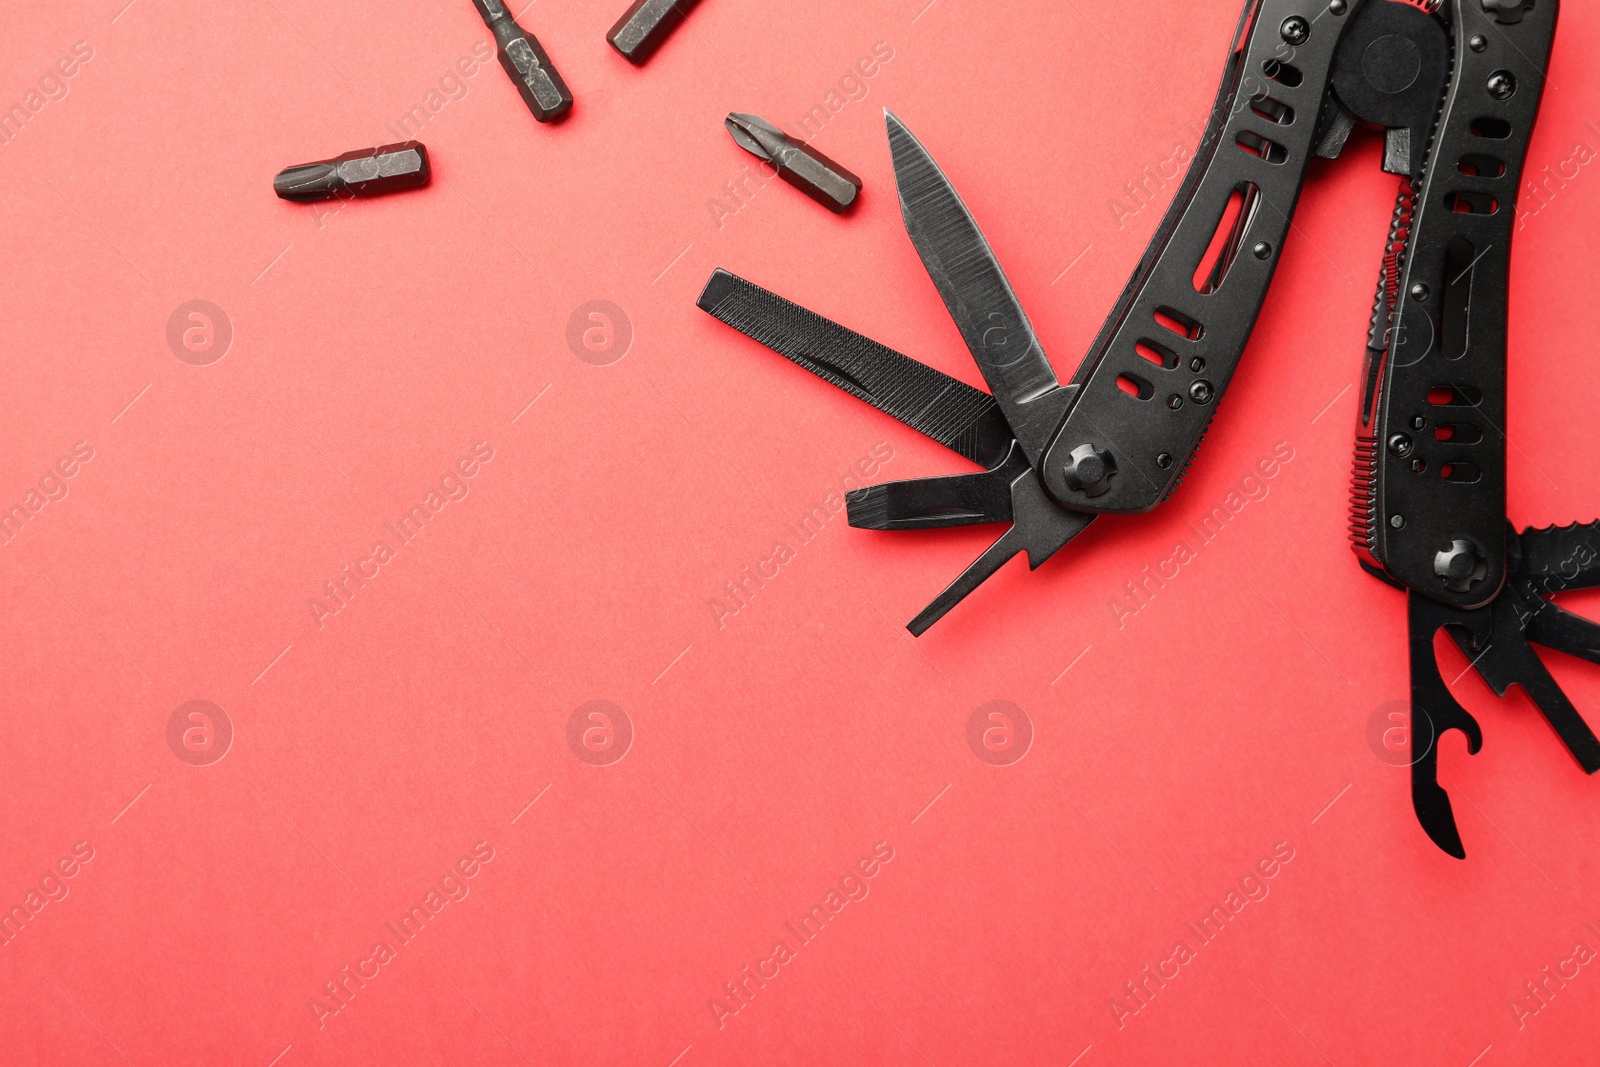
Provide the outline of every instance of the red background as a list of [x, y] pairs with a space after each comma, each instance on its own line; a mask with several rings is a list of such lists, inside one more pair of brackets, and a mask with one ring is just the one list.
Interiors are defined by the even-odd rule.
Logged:
[[[1115, 4], [894, 0], [707, 0], [647, 67], [630, 67], [602, 39], [623, 5], [540, 0], [522, 13], [578, 97], [564, 125], [536, 125], [497, 66], [483, 68], [422, 127], [437, 173], [428, 190], [323, 209], [276, 200], [268, 185], [278, 168], [395, 138], [387, 129], [488, 36], [468, 1], [11, 0], [0, 19], [0, 104], [19, 103], [79, 40], [94, 54], [0, 151], [1, 502], [16, 504], [81, 440], [95, 455], [0, 553], [0, 905], [11, 909], [80, 841], [95, 855], [0, 953], [0, 1059], [9, 1064], [812, 1063], [1543, 1063], [1580, 1061], [1600, 1019], [1600, 972], [1588, 966], [1520, 1025], [1511, 1001], [1583, 943], [1600, 950], [1600, 797], [1520, 692], [1501, 702], [1471, 673], [1454, 686], [1487, 735], [1476, 759], [1451, 735], [1441, 758], [1470, 858], [1446, 858], [1414, 823], [1405, 772], [1374, 753], [1367, 726], [1407, 690], [1402, 597], [1360, 573], [1344, 539], [1356, 377], [1394, 185], [1367, 135], [1337, 165], [1317, 164], [1243, 370], [1181, 494], [1154, 515], [1103, 522], [1035, 574], [1018, 559], [919, 642], [902, 625], [995, 536], [990, 529], [898, 536], [849, 530], [840, 516], [804, 547], [785, 532], [881, 441], [894, 451], [877, 480], [959, 472], [966, 464], [696, 311], [709, 271], [724, 266], [969, 382], [982, 384], [900, 224], [880, 108], [892, 107], [933, 151], [981, 222], [1063, 376], [1088, 346], [1175, 188], [1134, 214], [1124, 185], [1197, 140], [1239, 12], [1235, 0]], [[1522, 525], [1593, 519], [1600, 505], [1589, 334], [1600, 179], [1587, 169], [1525, 212], [1513, 259], [1511, 516]], [[720, 127], [730, 109], [795, 124], [882, 42], [894, 52], [815, 139], [867, 183], [857, 211], [838, 219], [778, 182], [731, 201], [726, 189], [751, 163]], [[1566, 4], [1529, 174], [1600, 147], [1600, 11]], [[1255, 901], [1121, 1027], [1110, 1003], [1282, 841], [1294, 852]], [[827, 928], [721, 1027], [710, 1004], [881, 841], [894, 856]], [[495, 859], [335, 1015], [308, 1004], [481, 841]], [[1295, 458], [1134, 617], [1108, 607], [1282, 441]], [[991, 699], [1024, 708], [1035, 738], [1020, 763], [992, 767], [968, 750], [967, 720]], [[235, 729], [225, 759], [194, 767], [168, 748], [168, 717], [190, 699], [218, 704]], [[225, 358], [202, 367], [174, 358], [167, 319], [191, 298], [219, 304], [234, 330]], [[596, 698], [621, 707], [635, 734], [624, 760], [595, 767], [568, 747], [568, 717]], [[623, 308], [634, 339], [614, 364], [581, 362], [565, 340], [573, 310], [598, 298]], [[494, 456], [410, 545], [384, 531], [480, 441]], [[319, 621], [307, 603], [383, 539], [395, 556], [341, 611]], [[721, 626], [710, 602], [782, 539], [796, 557]], [[1600, 710], [1600, 672], [1549, 657], [1579, 708]]]

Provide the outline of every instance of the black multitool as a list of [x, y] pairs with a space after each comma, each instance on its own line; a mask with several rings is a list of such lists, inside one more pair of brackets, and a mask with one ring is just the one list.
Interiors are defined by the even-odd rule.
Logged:
[[1447, 628], [1497, 693], [1519, 683], [1529, 692], [1586, 771], [1600, 769], [1600, 745], [1530, 648], [1530, 641], [1600, 662], [1600, 627], [1562, 611], [1546, 595], [1600, 584], [1600, 525], [1514, 533], [1505, 518], [1505, 385], [1507, 282], [1515, 200], [1555, 31], [1559, 0], [1247, 0], [1205, 136], [1181, 187], [1089, 353], [1069, 382], [1060, 382], [989, 245], [947, 178], [903, 124], [885, 114], [906, 229], [991, 391], [984, 393], [723, 270], [715, 272], [698, 302], [711, 315], [984, 468], [980, 473], [888, 483], [849, 494], [849, 524], [877, 531], [1010, 522], [1005, 533], [908, 625], [919, 636], [1017, 553], [1037, 568], [1101, 514], [1151, 511], [1176, 490], [1239, 363], [1263, 304], [1312, 158], [1337, 158], [1358, 125], [1384, 130], [1383, 168], [1402, 179], [1367, 342], [1351, 529], [1365, 569], [1408, 591], [1411, 623], [1415, 809], [1426, 832], [1445, 852], [1464, 855], [1446, 794], [1436, 782], [1438, 734], [1460, 728], [1475, 753], [1482, 741], [1476, 722], [1450, 696], [1433, 657], [1433, 634]]
[[1465, 855], [1448, 794], [1437, 782], [1439, 737], [1451, 730], [1462, 731], [1472, 754], [1483, 744], [1479, 724], [1451, 695], [1434, 656], [1434, 635], [1445, 628], [1493, 691], [1524, 688], [1586, 774], [1600, 770], [1600, 743], [1531, 647], [1534, 643], [1600, 664], [1600, 627], [1553, 604], [1549, 595], [1600, 585], [1600, 524], [1518, 531], [1508, 522], [1506, 453], [1508, 280], [1517, 191], [1541, 98], [1558, 18], [1559, 0], [1455, 0], [1431, 17], [1447, 41], [1452, 72], [1433, 132], [1428, 165], [1419, 180], [1403, 180], [1373, 319], [1362, 386], [1353, 486], [1351, 534], [1364, 568], [1407, 591], [1411, 669], [1413, 806], [1424, 830], [1441, 849], [1458, 858]]

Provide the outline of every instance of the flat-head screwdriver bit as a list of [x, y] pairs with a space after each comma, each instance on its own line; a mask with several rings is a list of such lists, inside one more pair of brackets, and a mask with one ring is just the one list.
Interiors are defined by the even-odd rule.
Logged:
[[420, 142], [408, 141], [344, 154], [332, 159], [289, 167], [274, 177], [274, 189], [279, 197], [287, 200], [303, 202], [339, 197], [368, 197], [426, 185], [432, 173], [426, 148]]
[[777, 127], [752, 114], [731, 113], [724, 123], [735, 141], [743, 148], [772, 165], [784, 180], [836, 213], [842, 213], [854, 202], [862, 187], [861, 179], [818, 151], [790, 137]]
[[636, 0], [609, 31], [607, 41], [616, 51], [635, 64], [642, 64], [651, 56], [700, 0]]
[[572, 107], [574, 98], [537, 39], [519, 26], [501, 0], [473, 0], [483, 20], [494, 34], [497, 44], [499, 62], [513, 81], [527, 106], [538, 121], [549, 122], [558, 119]]

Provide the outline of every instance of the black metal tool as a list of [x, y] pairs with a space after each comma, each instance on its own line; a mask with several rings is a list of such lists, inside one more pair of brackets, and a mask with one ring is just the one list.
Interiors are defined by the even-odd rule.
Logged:
[[657, 50], [697, 4], [700, 0], [636, 0], [607, 33], [607, 42], [618, 52], [634, 64], [642, 64]]
[[286, 168], [274, 177], [274, 190], [280, 198], [301, 203], [339, 197], [368, 197], [426, 185], [430, 179], [431, 169], [426, 148], [419, 142], [410, 141], [346, 153], [335, 158]]
[[574, 98], [536, 37], [519, 26], [501, 0], [472, 0], [496, 39], [498, 59], [536, 120], [542, 123], [555, 121], [571, 109]]
[[819, 151], [789, 136], [777, 127], [755, 115], [732, 112], [724, 122], [736, 143], [768, 164], [788, 183], [836, 213], [842, 213], [854, 203], [862, 187], [861, 179]]
[[1448, 794], [1437, 781], [1437, 740], [1450, 729], [1466, 733], [1472, 754], [1482, 745], [1479, 726], [1443, 685], [1432, 656], [1434, 635], [1447, 628], [1489, 686], [1502, 696], [1512, 684], [1524, 687], [1586, 774], [1600, 770], [1600, 743], [1530, 647], [1535, 643], [1600, 662], [1600, 627], [1556, 608], [1545, 595], [1600, 584], [1600, 526], [1516, 532], [1506, 520], [1506, 392], [1508, 284], [1515, 201], [1542, 93], [1559, 11], [1558, 0], [1533, 3], [1483, 0], [1456, 4], [1451, 13], [1454, 74], [1432, 137], [1432, 160], [1419, 180], [1403, 181], [1391, 247], [1380, 281], [1368, 349], [1357, 440], [1351, 533], [1364, 567], [1409, 592], [1414, 736], [1425, 744], [1412, 763], [1413, 806], [1425, 831], [1447, 854], [1465, 856]]
[[909, 530], [1004, 522], [1012, 523], [1009, 531], [908, 625], [913, 634], [920, 635], [1018, 552], [1025, 552], [1036, 569], [1088, 525], [1094, 516], [1060, 509], [1047, 499], [993, 397], [724, 271], [714, 272], [697, 304], [709, 313], [881, 411], [987, 469], [983, 473], [879, 485], [847, 493], [848, 520], [853, 527], [882, 530]]
[[1103, 513], [1149, 510], [1175, 491], [1231, 378], [1264, 301], [1312, 157], [1337, 158], [1359, 125], [1384, 130], [1384, 169], [1402, 178], [1369, 333], [1356, 464], [1352, 531], [1365, 568], [1409, 593], [1414, 717], [1413, 805], [1426, 832], [1445, 852], [1464, 855], [1447, 794], [1437, 782], [1437, 737], [1453, 728], [1467, 734], [1471, 752], [1482, 744], [1477, 722], [1453, 699], [1433, 659], [1434, 634], [1450, 631], [1492, 689], [1522, 684], [1585, 771], [1600, 769], [1600, 744], [1530, 647], [1537, 643], [1600, 663], [1600, 627], [1555, 607], [1548, 595], [1600, 585], [1600, 526], [1512, 532], [1505, 515], [1505, 346], [1508, 266], [1516, 193], [1550, 55], [1560, 0], [1247, 0], [1208, 128], [1189, 172], [1117, 305], [1071, 381], [1059, 380], [975, 221], [921, 145], [890, 115], [889, 135], [907, 230], [992, 392], [986, 404], [963, 385], [721, 271], [712, 278], [700, 306], [785, 356], [987, 468], [983, 473], [878, 486], [849, 494], [851, 525], [890, 530], [1011, 521], [1011, 529], [911, 624], [919, 634], [1007, 559], [1025, 549], [1035, 567]]
[[[1308, 0], [1247, 0], [1205, 135], [1190, 170], [1122, 296], [1071, 382], [1060, 381], [976, 222], [927, 151], [892, 114], [886, 117], [901, 206], [908, 233], [987, 383], [1028, 471], [1028, 491], [1040, 505], [1070, 514], [1075, 533], [1099, 513], [1149, 510], [1174, 492], [1239, 361], [1262, 306], [1312, 157], [1337, 155], [1358, 122], [1389, 130], [1385, 166], [1413, 177], [1422, 175], [1425, 141], [1449, 78], [1449, 46], [1439, 19], [1402, 0], [1328, 0], [1325, 13], [1307, 9]], [[919, 634], [1024, 545], [1007, 533], [911, 626]], [[936, 479], [893, 489], [896, 499], [938, 501], [960, 491]], [[1341, 96], [1336, 87], [1337, 70], [1370, 68], [1377, 83]], [[1386, 79], [1388, 46], [1405, 51], [1413, 66], [1408, 79]], [[765, 322], [750, 332], [781, 352], [785, 347], [782, 322]], [[853, 493], [851, 524], [871, 524], [869, 498]], [[1010, 470], [997, 461], [984, 477], [1008, 484]], [[1373, 40], [1400, 37], [1372, 53]]]

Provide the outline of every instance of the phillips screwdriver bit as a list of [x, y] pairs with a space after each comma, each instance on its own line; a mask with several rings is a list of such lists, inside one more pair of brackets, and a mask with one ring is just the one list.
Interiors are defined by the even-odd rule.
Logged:
[[337, 197], [367, 197], [427, 185], [431, 172], [427, 150], [420, 142], [408, 141], [375, 148], [353, 151], [328, 160], [289, 167], [274, 177], [274, 190], [280, 198], [301, 203]]
[[636, 0], [610, 30], [606, 38], [613, 48], [634, 64], [642, 64], [650, 57], [696, 5], [699, 0]]
[[854, 202], [862, 187], [861, 179], [818, 151], [790, 137], [781, 130], [755, 115], [732, 112], [724, 122], [733, 138], [741, 147], [770, 164], [784, 180], [836, 213], [842, 213]]
[[483, 20], [493, 33], [497, 43], [499, 61], [516, 86], [525, 103], [539, 122], [555, 121], [572, 107], [574, 98], [537, 39], [517, 24], [501, 0], [473, 0]]

